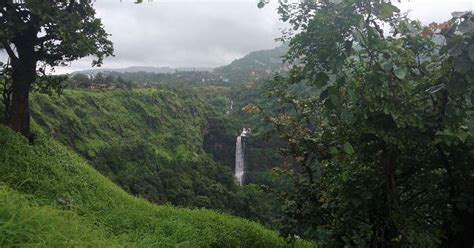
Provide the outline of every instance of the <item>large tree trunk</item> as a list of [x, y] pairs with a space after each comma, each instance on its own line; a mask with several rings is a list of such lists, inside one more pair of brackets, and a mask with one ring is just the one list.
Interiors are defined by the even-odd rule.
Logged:
[[11, 108], [8, 124], [9, 127], [25, 136], [25, 137], [30, 138], [30, 119], [29, 96], [30, 87], [36, 79], [36, 62], [33, 43], [29, 42], [17, 46], [18, 53], [19, 57], [11, 62], [12, 70], [12, 85]]
[[27, 75], [26, 76], [26, 71], [18, 70], [14, 70], [12, 76], [13, 83], [12, 88], [11, 111], [9, 117], [9, 126], [14, 130], [29, 138], [30, 134], [29, 130], [30, 126], [29, 94], [30, 86], [32, 82], [28, 79], [32, 77]]
[[444, 222], [443, 227], [445, 234], [443, 241], [443, 247], [455, 248], [460, 247], [474, 247], [474, 215], [468, 211], [468, 207], [461, 208], [459, 203], [467, 200], [462, 197], [463, 182], [467, 181], [466, 179], [471, 177], [467, 174], [463, 173], [470, 173], [462, 170], [461, 168], [467, 166], [461, 162], [457, 164], [457, 155], [455, 151], [446, 151], [441, 145], [437, 145], [436, 147], [446, 170], [446, 178], [448, 194], [446, 203], [448, 205]]
[[385, 234], [385, 239], [387, 247], [396, 247], [399, 245], [392, 243], [392, 239], [397, 238], [400, 232], [399, 228], [395, 220], [397, 214], [398, 214], [400, 198], [399, 199], [399, 194], [397, 189], [396, 176], [398, 153], [397, 149], [390, 147], [386, 147], [383, 153], [383, 166], [385, 178], [385, 190], [387, 206], [387, 221], [384, 232]]

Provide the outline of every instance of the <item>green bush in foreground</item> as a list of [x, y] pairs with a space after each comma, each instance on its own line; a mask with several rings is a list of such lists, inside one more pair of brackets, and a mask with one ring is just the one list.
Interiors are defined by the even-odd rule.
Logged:
[[[154, 205], [144, 200], [136, 198], [126, 193], [96, 171], [81, 158], [60, 144], [41, 135], [37, 139], [34, 145], [29, 145], [25, 139], [0, 125], [0, 181], [10, 187], [20, 192], [32, 195], [30, 201], [38, 206], [28, 204], [22, 200], [15, 201], [19, 208], [10, 208], [19, 218], [29, 212], [44, 211], [48, 213], [41, 217], [55, 219], [55, 221], [43, 221], [59, 227], [55, 229], [57, 234], [51, 233], [51, 236], [60, 236], [65, 240], [74, 240], [82, 235], [91, 239], [90, 243], [71, 243], [71, 246], [95, 246], [102, 243], [113, 245], [112, 240], [120, 240], [121, 244], [129, 243], [145, 247], [286, 247], [284, 241], [274, 232], [265, 229], [260, 225], [246, 220], [207, 210], [192, 210], [173, 207], [168, 205], [162, 206]], [[16, 244], [34, 242], [35, 239], [41, 240], [41, 233], [32, 232], [33, 237], [19, 235]], [[72, 232], [80, 223], [84, 223], [83, 232]], [[61, 228], [63, 219], [72, 224], [66, 228]], [[65, 243], [51, 243], [44, 246], [60, 246]], [[103, 240], [100, 229], [104, 231], [103, 235], [112, 241]], [[15, 229], [4, 229], [3, 224], [0, 233]], [[306, 243], [298, 243], [297, 246], [310, 246]], [[92, 224], [97, 231], [89, 231]], [[38, 216], [38, 226], [43, 224]], [[48, 229], [45, 229], [43, 234], [47, 237]], [[24, 225], [33, 229], [34, 225]], [[17, 219], [10, 219], [13, 224]], [[67, 236], [72, 233], [78, 236]], [[24, 217], [31, 221], [35, 219]]]

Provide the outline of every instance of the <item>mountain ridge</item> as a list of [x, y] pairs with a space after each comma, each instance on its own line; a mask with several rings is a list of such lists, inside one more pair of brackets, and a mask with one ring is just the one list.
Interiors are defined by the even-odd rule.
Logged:
[[143, 66], [129, 66], [131, 67], [117, 68], [101, 68], [84, 70], [80, 70], [72, 72], [71, 75], [80, 74], [86, 74], [95, 75], [99, 73], [107, 74], [116, 72], [121, 73], [134, 73], [138, 72], [155, 73], [159, 73], [170, 74], [174, 73], [178, 71], [212, 71], [214, 68], [206, 67], [178, 67], [174, 68], [165, 66], [166, 67]]
[[71, 75], [81, 74], [96, 75], [99, 73], [105, 74], [124, 73], [136, 73], [171, 74], [178, 72], [209, 72], [221, 77], [227, 78], [231, 81], [241, 83], [271, 76], [273, 73], [285, 70], [285, 66], [282, 57], [288, 51], [288, 46], [284, 44], [273, 48], [261, 50], [253, 51], [240, 58], [234, 60], [230, 63], [226, 65], [212, 68], [210, 67], [168, 67], [140, 66], [134, 66], [114, 69], [112, 68], [106, 68], [82, 70], [72, 72]]

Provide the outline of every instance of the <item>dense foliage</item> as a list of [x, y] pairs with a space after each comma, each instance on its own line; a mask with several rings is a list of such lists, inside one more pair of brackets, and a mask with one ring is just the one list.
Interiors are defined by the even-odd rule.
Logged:
[[229, 85], [223, 77], [206, 71], [179, 71], [172, 73], [161, 73], [139, 72], [125, 72], [106, 71], [95, 74], [74, 73], [65, 83], [68, 88], [90, 88], [99, 85], [114, 86], [120, 88], [128, 88], [140, 86], [164, 85], [181, 87], [184, 86], [189, 87], [195, 85], [201, 86], [204, 85]]
[[283, 19], [289, 22], [299, 32], [291, 38], [287, 60], [294, 64], [288, 75], [277, 75], [268, 86], [268, 94], [274, 101], [273, 107], [248, 107], [261, 112], [275, 126], [287, 145], [286, 154], [294, 158], [299, 167], [285, 171], [294, 181], [293, 190], [284, 192], [286, 209], [282, 232], [289, 237], [296, 235], [311, 239], [323, 247], [347, 246], [370, 247], [428, 246], [468, 247], [473, 245], [474, 201], [473, 181], [474, 141], [473, 128], [474, 18], [471, 12], [453, 13], [453, 20], [440, 24], [432, 24], [426, 27], [401, 15], [397, 7], [386, 1], [360, 0], [328, 1], [309, 1], [296, 5], [283, 3], [279, 9]]
[[231, 205], [229, 191], [234, 191], [235, 187], [230, 169], [213, 161], [202, 149], [203, 137], [207, 117], [213, 115], [212, 109], [208, 109], [200, 99], [189, 96], [184, 97], [176, 92], [164, 89], [144, 89], [132, 91], [118, 90], [104, 92], [82, 91], [65, 91], [61, 97], [42, 95], [33, 95], [33, 120], [64, 144], [72, 148], [89, 160], [97, 169], [132, 194], [141, 196], [158, 203], [170, 202], [179, 205], [226, 209]]
[[[239, 121], [241, 113], [238, 109], [228, 113], [229, 107], [230, 88], [216, 86], [195, 88], [189, 86], [181, 89], [164, 87], [152, 88], [101, 90], [65, 90], [60, 96], [54, 95], [36, 94], [32, 96], [32, 118], [37, 127], [72, 149], [88, 160], [96, 169], [133, 195], [142, 197], [159, 204], [169, 203], [180, 206], [214, 209], [255, 220], [270, 227], [276, 227], [276, 217], [279, 212], [275, 197], [252, 185], [241, 188], [236, 185], [233, 177], [235, 145], [235, 138], [245, 121]], [[253, 182], [260, 184], [270, 180], [267, 171], [271, 164], [277, 164], [273, 148], [268, 148], [263, 140], [251, 138], [248, 151]], [[272, 158], [264, 162], [260, 158]]]
[[[265, 229], [256, 223], [207, 210], [196, 210], [182, 209], [170, 206], [159, 206], [129, 195], [99, 173], [83, 159], [64, 146], [42, 134], [37, 137], [34, 145], [29, 145], [26, 139], [3, 126], [0, 126], [0, 180], [0, 218], [0, 246], [41, 246], [114, 247], [118, 246], [139, 247], [286, 247], [285, 243], [276, 233]], [[308, 247], [307, 243], [300, 242], [297, 246]]]
[[[67, 88], [61, 96], [33, 94], [32, 116], [36, 136], [31, 145], [4, 127], [0, 127], [0, 246], [19, 244], [95, 246], [115, 246], [119, 243], [132, 246], [239, 247], [284, 247], [283, 239], [256, 224], [206, 210], [177, 209], [170, 206], [156, 206], [128, 195], [105, 178], [110, 179], [128, 193], [162, 205], [171, 204], [182, 207], [212, 209], [258, 221], [268, 227], [279, 229], [279, 234], [297, 246], [309, 244], [300, 242], [300, 238], [311, 240], [316, 247], [472, 247], [474, 243], [474, 83], [474, 16], [472, 12], [454, 12], [451, 21], [425, 26], [408, 18], [389, 0], [316, 0], [297, 3], [282, 1], [278, 13], [293, 29], [282, 36], [289, 44], [275, 49], [255, 52], [215, 70], [173, 71], [169, 68], [155, 68], [159, 73], [102, 71], [98, 73], [74, 74], [67, 81]], [[23, 29], [8, 28], [6, 34], [0, 34], [0, 48], [7, 49], [13, 64], [1, 65], [0, 78], [4, 113], [0, 119], [8, 122], [12, 113], [9, 109], [28, 100], [30, 90], [51, 94], [51, 83], [57, 86], [63, 78], [51, 77], [36, 81], [36, 61], [52, 66], [94, 53], [101, 59], [113, 50], [88, 0], [85, 7], [61, 1], [46, 1], [43, 7], [60, 6], [49, 22], [65, 20], [77, 30], [78, 23], [70, 19], [80, 12], [90, 17], [83, 23], [99, 36], [98, 40], [79, 33], [59, 32], [56, 26], [46, 30], [33, 46], [20, 43], [37, 31], [30, 23], [44, 24], [35, 2], [16, 6], [7, 1], [0, 26], [13, 21], [4, 19], [22, 12], [28, 13]], [[246, 168], [250, 184], [238, 188], [233, 177], [235, 138], [243, 128], [252, 128], [252, 135], [246, 139]], [[14, 104], [12, 100], [18, 65], [28, 63], [27, 78], [20, 78], [23, 88], [21, 99]], [[18, 43], [22, 57], [17, 59], [10, 49]], [[82, 45], [97, 41], [100, 46], [84, 50]], [[275, 72], [280, 72], [262, 86], [262, 80]], [[28, 136], [23, 121], [17, 130]], [[44, 56], [28, 58], [32, 51]], [[21, 118], [29, 111], [26, 103]]]

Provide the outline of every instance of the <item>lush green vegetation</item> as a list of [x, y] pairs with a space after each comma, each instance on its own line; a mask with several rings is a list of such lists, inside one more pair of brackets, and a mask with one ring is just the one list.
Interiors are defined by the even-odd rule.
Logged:
[[474, 184], [474, 132], [473, 104], [474, 66], [474, 17], [472, 12], [455, 12], [452, 19], [444, 23], [426, 26], [408, 19], [389, 1], [347, 0], [337, 1], [304, 2], [300, 5], [282, 4], [280, 13], [298, 32], [291, 39], [287, 59], [294, 64], [288, 75], [277, 75], [267, 86], [267, 94], [274, 102], [269, 106], [249, 106], [247, 110], [259, 112], [271, 122], [287, 145], [286, 153], [292, 157], [297, 166], [284, 171], [293, 181], [294, 187], [284, 191], [285, 207], [281, 231], [290, 237], [297, 235], [313, 240], [321, 247], [355, 246], [360, 247], [469, 247], [474, 244]]
[[76, 72], [66, 80], [65, 85], [69, 88], [88, 88], [95, 85], [114, 86], [118, 88], [125, 88], [164, 85], [181, 88], [210, 86], [235, 87], [247, 82], [257, 82], [269, 78], [273, 73], [286, 71], [290, 68], [288, 64], [283, 63], [283, 57], [289, 48], [285, 45], [272, 49], [253, 52], [241, 58], [234, 61], [228, 65], [216, 68], [213, 70], [195, 70], [191, 69], [185, 70], [173, 70], [167, 67], [163, 72], [159, 72], [161, 68], [155, 68], [156, 72], [145, 71], [141, 71], [137, 68], [110, 70], [89, 70]]
[[[473, 247], [474, 241], [474, 17], [472, 11], [454, 12], [451, 20], [426, 26], [407, 18], [390, 0], [324, 0], [295, 3], [281, 1], [279, 11], [282, 20], [288, 22], [292, 30], [283, 34], [288, 46], [255, 52], [213, 71], [171, 71], [167, 68], [154, 68], [163, 73], [125, 72], [101, 72], [92, 77], [76, 73], [64, 83], [63, 77], [37, 76], [38, 62], [53, 66], [91, 54], [97, 55], [99, 65], [103, 57], [112, 54], [112, 47], [90, 3], [80, 6], [62, 1], [50, 1], [40, 6], [7, 3], [1, 25], [7, 27], [0, 46], [7, 51], [12, 64], [2, 64], [0, 79], [4, 113], [0, 119], [11, 128], [0, 126], [0, 246], [35, 246], [244, 247], [314, 246], [319, 247]], [[250, 126], [253, 135], [246, 139], [246, 163], [250, 184], [238, 188], [233, 179], [235, 136]], [[59, 34], [56, 29], [66, 23], [76, 30], [78, 17], [88, 17], [88, 38], [77, 32]], [[53, 12], [46, 20], [61, 24], [44, 31], [44, 12]], [[34, 130], [30, 136], [29, 100]], [[19, 22], [21, 12], [31, 17]], [[75, 39], [87, 47], [75, 47]], [[30, 91], [48, 93], [29, 96]], [[264, 7], [267, 2], [262, 0], [257, 6]], [[266, 230], [262, 225], [279, 231]]]
[[9, 188], [4, 185], [0, 187], [0, 246], [5, 247], [31, 246], [66, 247], [64, 246], [82, 247], [107, 247], [120, 246], [120, 242], [115, 238], [106, 238], [104, 233], [104, 228], [98, 228], [90, 222], [71, 211], [61, 211], [60, 209], [49, 206], [39, 206], [31, 197]]
[[[146, 247], [174, 247], [178, 245], [185, 247], [284, 247], [285, 243], [276, 233], [266, 230], [262, 226], [245, 220], [206, 210], [197, 210], [181, 209], [166, 205], [162, 206], [155, 205], [126, 193], [96, 171], [84, 160], [62, 145], [42, 134], [38, 134], [34, 145], [29, 145], [26, 139], [1, 125], [0, 130], [0, 179], [3, 185], [0, 191], [0, 201], [9, 203], [0, 205], [0, 233], [8, 233], [12, 235], [0, 238], [3, 247], [9, 244], [38, 244], [44, 246], [52, 246], [77, 242], [77, 246], [113, 245], [118, 243]], [[29, 221], [31, 225], [22, 225], [22, 221]]]
[[132, 194], [144, 197], [154, 202], [161, 203], [169, 202], [178, 205], [204, 207], [218, 209], [229, 209], [234, 201], [232, 194], [236, 189], [230, 168], [215, 162], [203, 151], [203, 134], [206, 130], [207, 119], [217, 115], [210, 105], [205, 104], [197, 95], [163, 89], [116, 90], [107, 92], [87, 91], [73, 91], [67, 90], [59, 97], [52, 97], [45, 95], [34, 95], [32, 100], [33, 104], [33, 120], [48, 133], [86, 158], [101, 172]]
[[225, 66], [219, 67], [214, 70], [215, 74], [224, 76], [225, 78], [229, 79], [229, 82], [238, 84], [267, 78], [276, 72], [284, 71], [285, 67], [282, 58], [287, 51], [288, 47], [285, 45], [272, 49], [253, 52], [241, 58], [234, 61], [230, 64]]
[[[251, 116], [237, 109], [228, 114], [231, 92], [229, 87], [205, 86], [195, 87], [189, 86], [185, 88], [142, 88], [131, 90], [91, 91], [85, 90], [65, 90], [61, 96], [50, 96], [43, 94], [32, 95], [32, 118], [39, 128], [77, 152], [89, 161], [96, 169], [133, 195], [142, 197], [159, 204], [169, 203], [179, 206], [215, 209], [254, 220], [273, 228], [277, 227], [277, 219], [280, 205], [273, 194], [266, 193], [261, 189], [252, 185], [241, 188], [235, 184], [233, 176], [235, 136], [239, 134], [241, 127], [246, 125], [255, 126], [255, 121], [247, 121]], [[277, 164], [278, 157], [273, 147], [268, 148], [262, 139], [252, 138], [249, 144], [248, 155], [251, 166], [252, 182], [259, 184], [270, 184], [268, 169]], [[236, 108], [241, 108], [245, 100], [236, 100]], [[260, 158], [270, 158], [263, 162]]]

